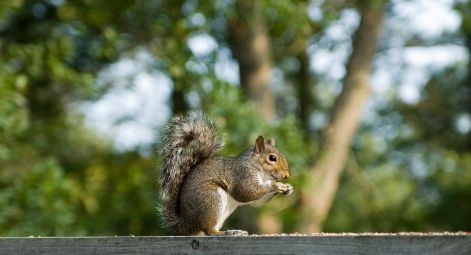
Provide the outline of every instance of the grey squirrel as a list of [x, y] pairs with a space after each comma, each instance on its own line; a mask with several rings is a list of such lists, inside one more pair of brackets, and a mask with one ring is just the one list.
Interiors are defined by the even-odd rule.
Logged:
[[163, 220], [163, 225], [174, 234], [179, 235], [248, 235], [245, 231], [237, 230], [219, 231], [225, 220], [239, 205], [247, 204], [258, 206], [270, 200], [279, 193], [286, 195], [292, 194], [293, 186], [278, 181], [291, 177], [286, 158], [275, 146], [275, 140], [271, 138], [266, 141], [262, 135], [257, 138], [255, 144], [238, 156], [233, 158], [215, 155], [224, 144], [224, 134], [219, 132], [213, 120], [199, 112], [192, 111], [186, 116], [177, 116], [171, 120], [164, 133], [160, 153], [163, 159], [160, 194], [164, 204], [159, 210]]

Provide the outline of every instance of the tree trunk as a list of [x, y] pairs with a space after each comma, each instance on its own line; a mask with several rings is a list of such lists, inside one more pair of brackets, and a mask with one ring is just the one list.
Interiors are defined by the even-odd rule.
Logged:
[[185, 115], [188, 110], [189, 109], [185, 100], [183, 91], [174, 89], [172, 93], [173, 113], [174, 114], [181, 114]]
[[282, 221], [279, 217], [275, 217], [274, 214], [268, 213], [269, 212], [264, 212], [258, 217], [257, 222], [258, 233], [260, 234], [264, 234], [281, 233], [283, 229], [282, 228]]
[[[470, 57], [471, 55], [471, 17], [468, 12], [467, 12], [463, 10], [471, 9], [470, 3], [465, 3], [465, 8], [461, 7], [461, 12], [463, 20], [461, 24], [461, 30], [466, 40], [466, 47]], [[471, 57], [468, 61], [468, 71], [466, 83], [469, 89], [471, 89]], [[466, 146], [469, 151], [471, 151], [471, 131], [468, 135], [467, 140], [467, 146]], [[471, 112], [471, 96], [468, 100], [468, 111]]]
[[247, 97], [255, 102], [263, 116], [268, 120], [275, 112], [275, 97], [269, 86], [272, 67], [272, 57], [270, 52], [269, 37], [263, 18], [254, 11], [255, 1], [247, 0], [240, 0], [235, 2], [239, 18], [230, 22], [231, 36], [230, 41], [235, 58], [239, 61], [240, 78], [241, 86], [244, 93]]
[[311, 78], [309, 69], [310, 65], [309, 57], [305, 46], [297, 57], [300, 63], [300, 67], [298, 77], [298, 81], [299, 87], [298, 92], [298, 96], [300, 103], [300, 114], [299, 116], [306, 133], [309, 131], [309, 117], [310, 109], [312, 105], [311, 86]]
[[369, 80], [371, 72], [371, 64], [376, 51], [376, 46], [382, 24], [384, 12], [384, 1], [365, 1], [361, 8], [362, 17], [353, 46], [353, 50], [347, 68], [347, 73], [344, 79], [342, 91], [335, 103], [332, 112], [330, 121], [323, 131], [323, 143], [319, 152], [317, 164], [312, 168], [311, 181], [311, 186], [301, 193], [301, 209], [303, 220], [304, 231], [311, 232], [321, 232], [323, 224], [328, 215], [338, 188], [340, 175], [345, 166], [354, 135], [359, 126], [363, 105], [370, 94]]
[[[464, 33], [465, 34], [466, 42], [466, 46], [468, 51], [469, 57], [470, 55], [468, 62], [468, 69], [467, 78], [466, 82], [468, 89], [471, 89], [471, 35], [470, 30], [466, 31], [469, 33]], [[466, 147], [468, 151], [471, 151], [471, 132], [468, 133], [467, 141], [467, 145]], [[468, 100], [468, 112], [471, 113], [471, 96]]]

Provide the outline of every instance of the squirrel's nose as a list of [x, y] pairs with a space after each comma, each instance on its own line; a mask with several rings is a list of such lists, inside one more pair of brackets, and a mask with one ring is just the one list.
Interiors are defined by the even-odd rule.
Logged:
[[290, 178], [291, 174], [290, 176], [290, 173], [288, 173], [284, 175], [284, 179]]

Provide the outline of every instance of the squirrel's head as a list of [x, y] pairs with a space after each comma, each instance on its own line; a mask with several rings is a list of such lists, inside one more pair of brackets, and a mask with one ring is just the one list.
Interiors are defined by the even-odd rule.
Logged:
[[256, 141], [254, 147], [253, 155], [258, 164], [262, 167], [266, 174], [268, 174], [275, 181], [289, 178], [291, 176], [286, 158], [275, 146], [275, 141], [273, 138], [269, 138], [266, 142], [263, 136], [259, 136]]

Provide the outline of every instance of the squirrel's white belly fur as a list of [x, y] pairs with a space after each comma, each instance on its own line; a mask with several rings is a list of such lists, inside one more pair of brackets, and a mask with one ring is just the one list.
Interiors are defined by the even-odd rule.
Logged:
[[221, 202], [219, 205], [219, 213], [217, 222], [215, 227], [214, 228], [218, 231], [219, 231], [223, 224], [226, 218], [241, 204], [244, 204], [237, 201], [224, 190], [220, 187], [217, 190]]

